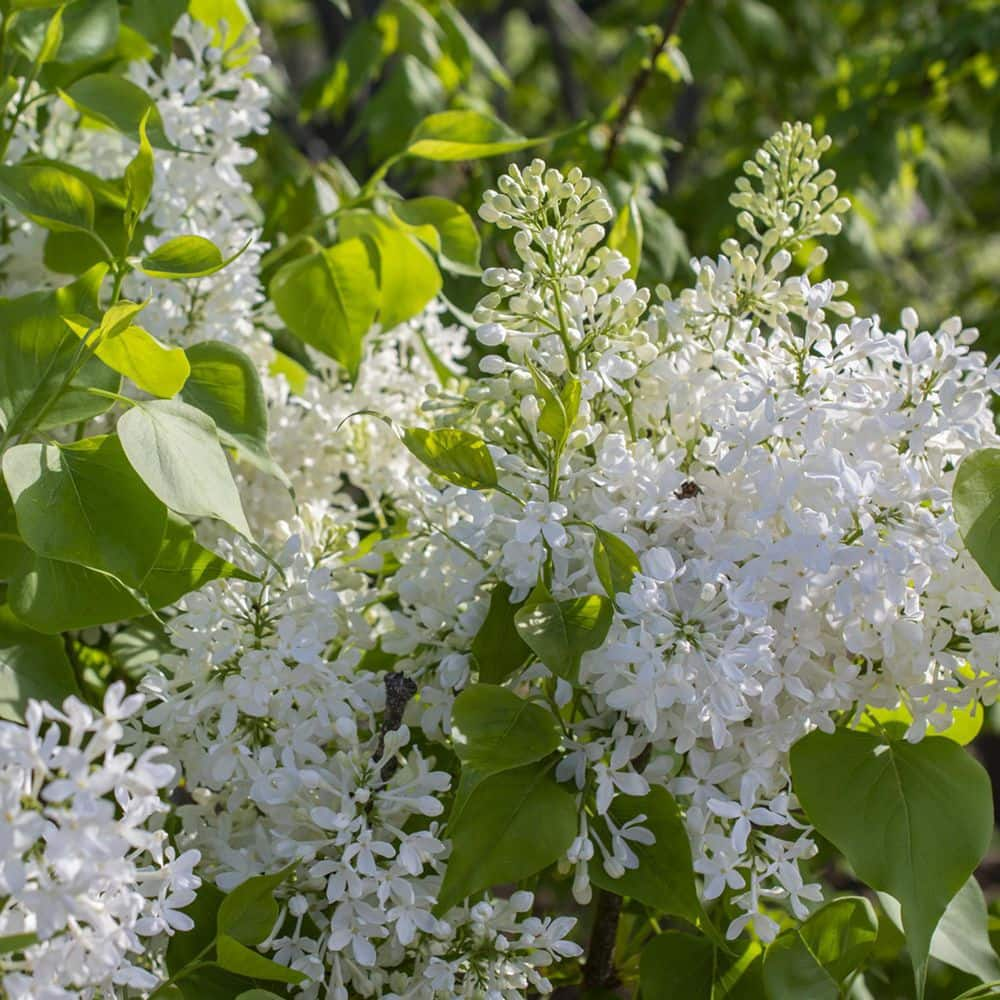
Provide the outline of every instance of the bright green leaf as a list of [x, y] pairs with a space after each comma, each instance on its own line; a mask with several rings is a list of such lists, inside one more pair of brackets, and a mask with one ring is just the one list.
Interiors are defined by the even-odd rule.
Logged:
[[0, 165], [0, 198], [42, 227], [55, 231], [79, 231], [88, 232], [93, 229], [95, 210], [93, 195], [85, 183], [71, 173], [52, 166], [18, 165]]
[[641, 568], [638, 557], [632, 548], [620, 538], [602, 529], [596, 529], [594, 548], [594, 561], [597, 574], [608, 596], [613, 599], [619, 593], [628, 593], [635, 575]]
[[[189, 0], [188, 9], [191, 16], [211, 29], [214, 33], [214, 43], [231, 55], [233, 47], [240, 38], [247, 27], [252, 24], [252, 18], [243, 0]], [[256, 43], [251, 39], [236, 51], [238, 56], [244, 48], [251, 47]]]
[[135, 155], [126, 168], [124, 178], [126, 196], [125, 219], [130, 235], [134, 230], [136, 225], [147, 205], [151, 196], [155, 177], [154, 156], [147, 132], [151, 109], [147, 109], [139, 123], [139, 147]]
[[155, 396], [169, 398], [178, 393], [185, 384], [191, 369], [183, 349], [164, 345], [144, 329], [138, 326], [128, 326], [120, 335], [100, 342], [94, 353], [109, 367], [130, 379], [138, 388]]
[[[940, 705], [935, 711], [936, 715], [952, 718], [950, 723], [944, 730], [933, 730], [933, 735], [946, 737], [963, 746], [972, 742], [981, 730], [985, 717], [985, 713], [982, 704], [977, 701], [972, 701], [965, 708], [953, 709], [946, 705]], [[872, 731], [880, 726], [884, 727], [893, 722], [901, 723], [909, 728], [913, 721], [913, 714], [902, 700], [896, 708], [890, 709], [867, 706], [854, 728], [863, 731]]]
[[[103, 336], [95, 342], [94, 354], [111, 369], [131, 380], [139, 389], [159, 397], [170, 398], [180, 391], [189, 375], [190, 367], [183, 349], [164, 345], [144, 329], [134, 325], [126, 325], [112, 334]], [[67, 318], [66, 323], [80, 338], [86, 337], [90, 328]]]
[[212, 517], [223, 521], [248, 538], [251, 534], [234, 480], [212, 419], [189, 404], [176, 400], [154, 400], [137, 404], [119, 419], [118, 431], [127, 459], [156, 496], [173, 511], [193, 517]]
[[500, 883], [517, 882], [534, 874], [558, 860], [572, 843], [577, 831], [576, 799], [572, 792], [555, 781], [546, 763], [536, 763], [486, 777], [473, 788], [463, 809], [448, 829], [453, 845], [435, 912], [443, 914], [462, 899]]
[[967, 548], [996, 588], [1000, 589], [1000, 448], [989, 448], [975, 452], [964, 459], [959, 465], [953, 488], [953, 500], [955, 517]]
[[216, 273], [225, 267], [227, 263], [218, 247], [211, 241], [203, 237], [195, 235], [183, 235], [168, 240], [142, 259], [140, 269], [150, 277], [166, 279], [190, 279], [208, 276]]
[[642, 222], [637, 202], [633, 195], [619, 213], [608, 237], [608, 246], [618, 251], [630, 261], [630, 268], [626, 277], [635, 278], [638, 273], [641, 259], [643, 232]]
[[545, 139], [528, 139], [517, 134], [502, 122], [487, 114], [471, 110], [453, 110], [433, 114], [422, 120], [413, 133], [406, 151], [408, 155], [439, 161], [455, 161], [475, 159], [517, 151], [539, 144]]
[[480, 438], [466, 431], [453, 428], [428, 429], [412, 427], [403, 429], [401, 439], [408, 450], [433, 472], [450, 482], [461, 487], [472, 489], [488, 489], [497, 486], [497, 475], [495, 465], [486, 443]]
[[379, 301], [379, 320], [383, 330], [389, 330], [419, 314], [441, 289], [441, 276], [433, 261], [420, 243], [405, 231], [396, 228], [372, 212], [365, 210], [355, 210], [341, 215], [338, 221], [341, 234], [346, 239], [361, 237], [373, 249], [378, 275]]
[[132, 587], [138, 587], [154, 563], [166, 526], [166, 510], [131, 468], [117, 436], [99, 436], [62, 446], [37, 444], [17, 445], [3, 454], [3, 474], [14, 504], [20, 536], [35, 553], [47, 558], [76, 563], [114, 575]]
[[374, 321], [379, 305], [379, 296], [376, 275], [364, 242], [355, 238], [283, 265], [270, 284], [270, 296], [281, 318], [295, 336], [343, 365], [352, 378], [356, 377], [363, 354], [362, 341]]
[[475, 684], [462, 691], [455, 701], [452, 711], [452, 734], [455, 752], [465, 766], [469, 766], [482, 776], [522, 766], [542, 759], [557, 749], [561, 741], [558, 722], [550, 711], [503, 688], [489, 684]]
[[34, 556], [8, 581], [8, 599], [12, 609], [19, 619], [38, 631], [51, 634], [74, 629], [80, 629], [133, 617], [147, 611], [125, 586], [106, 574], [76, 564]]
[[38, 64], [42, 65], [54, 59], [57, 54], [63, 39], [63, 8], [58, 8], [52, 16], [46, 26], [41, 47], [36, 58]]
[[581, 383], [576, 377], [570, 377], [558, 393], [548, 384], [548, 380], [533, 368], [535, 391], [541, 401], [541, 409], [538, 422], [538, 429], [549, 437], [554, 445], [556, 456], [561, 454], [578, 415], [581, 396]]
[[455, 273], [476, 276], [480, 274], [480, 259], [481, 241], [474, 222], [465, 210], [454, 202], [444, 198], [428, 196], [411, 199], [393, 204], [393, 211], [397, 218], [413, 229], [415, 234], [438, 254], [443, 267]]

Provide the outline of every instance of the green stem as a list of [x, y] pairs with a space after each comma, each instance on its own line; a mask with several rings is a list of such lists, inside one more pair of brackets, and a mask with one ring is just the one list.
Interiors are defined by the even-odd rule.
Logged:
[[201, 961], [215, 945], [214, 937], [194, 958], [166, 980], [157, 986], [148, 999], [151, 1000], [163, 992], [168, 987], [200, 968], [212, 963]]
[[16, 108], [9, 125], [4, 131], [0, 146], [0, 162], [5, 157], [14, 132], [28, 104], [28, 93], [36, 80], [41, 68], [39, 57], [42, 51], [39, 51], [23, 84]]

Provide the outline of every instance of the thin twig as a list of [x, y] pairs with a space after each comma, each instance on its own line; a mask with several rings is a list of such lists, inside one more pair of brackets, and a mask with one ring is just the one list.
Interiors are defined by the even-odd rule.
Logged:
[[652, 52], [648, 60], [641, 68], [633, 80], [627, 95], [613, 123], [604, 161], [605, 169], [610, 168], [625, 125], [653, 74], [657, 60], [676, 31], [690, 0], [675, 0], [664, 23], [661, 37]]

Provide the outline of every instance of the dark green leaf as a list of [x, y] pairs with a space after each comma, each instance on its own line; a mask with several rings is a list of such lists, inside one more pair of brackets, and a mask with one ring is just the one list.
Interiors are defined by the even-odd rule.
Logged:
[[499, 684], [516, 671], [524, 664], [531, 652], [518, 633], [515, 623], [515, 615], [518, 607], [510, 602], [511, 587], [500, 581], [491, 592], [487, 616], [471, 645], [471, 652], [479, 673], [479, 680], [488, 684]]
[[229, 443], [258, 463], [272, 463], [267, 445], [268, 423], [266, 400], [256, 367], [247, 355], [229, 344], [217, 341], [206, 341], [193, 345], [186, 353], [192, 370], [181, 394], [183, 400], [203, 411], [213, 419], [224, 442]]
[[529, 602], [515, 614], [515, 624], [522, 639], [549, 670], [556, 675], [572, 682], [577, 680], [582, 656], [588, 651], [600, 648], [604, 642], [612, 621], [612, 605], [606, 597], [598, 594], [557, 601], [549, 599], [534, 603]]
[[929, 737], [916, 744], [898, 740], [887, 742], [872, 734], [840, 729], [831, 734], [815, 731], [794, 745], [790, 754], [794, 789], [811, 823], [847, 857], [858, 877], [877, 890], [889, 893], [901, 902], [903, 923], [916, 977], [918, 995], [922, 995], [927, 958], [934, 929], [950, 902], [987, 851], [993, 826], [992, 794], [989, 778], [980, 765], [959, 746], [948, 739]]
[[254, 579], [250, 575], [196, 541], [194, 527], [175, 515], [170, 513], [163, 541], [155, 562], [141, 589], [150, 606], [155, 610], [172, 604], [185, 594], [197, 589], [214, 580], [227, 578]]
[[242, 944], [227, 934], [220, 933], [216, 943], [217, 957], [218, 964], [228, 971], [237, 973], [248, 978], [295, 984], [301, 982], [306, 978], [304, 974], [288, 967], [279, 964]]
[[274, 896], [275, 890], [287, 879], [294, 869], [294, 864], [276, 873], [251, 877], [232, 890], [224, 899], [218, 909], [217, 926], [220, 934], [224, 933], [243, 945], [254, 945], [264, 941], [273, 928], [279, 914], [279, 908]]
[[598, 886], [620, 895], [631, 897], [659, 911], [681, 917], [695, 925], [702, 913], [695, 880], [689, 837], [676, 802], [667, 790], [655, 785], [646, 796], [637, 797], [618, 795], [610, 806], [610, 813], [618, 827], [644, 814], [646, 818], [641, 824], [656, 836], [653, 846], [631, 841], [630, 846], [639, 859], [639, 866], [614, 880], [606, 873], [599, 857], [595, 857], [590, 866], [591, 881]]
[[7, 433], [14, 435], [37, 423], [38, 429], [44, 430], [70, 423], [89, 419], [104, 412], [113, 405], [113, 400], [87, 393], [87, 386], [115, 393], [120, 387], [121, 377], [96, 358], [89, 359], [64, 391], [62, 387], [70, 371], [79, 342], [59, 316], [53, 296], [36, 293], [17, 300], [0, 301], [0, 413]]
[[22, 951], [30, 947], [38, 942], [38, 938], [36, 934], [32, 933], [20, 933], [0, 937], [0, 954], [9, 954]]
[[708, 938], [677, 931], [668, 931], [654, 938], [643, 950], [640, 963], [640, 981], [644, 999], [675, 998], [686, 1000], [715, 1000], [713, 989], [716, 975], [717, 957], [715, 945]]
[[140, 87], [121, 76], [111, 73], [94, 73], [86, 76], [67, 87], [62, 93], [63, 98], [77, 111], [127, 136], [140, 143], [140, 126], [145, 120], [145, 131], [149, 141], [154, 147], [177, 150], [165, 134], [161, 116], [152, 98]]
[[168, 972], [173, 975], [186, 966], [198, 960], [198, 956], [215, 940], [217, 929], [217, 914], [224, 897], [223, 893], [210, 881], [204, 881], [197, 891], [195, 900], [185, 908], [185, 913], [194, 921], [194, 927], [188, 931], [174, 934], [169, 937], [166, 950], [166, 964]]
[[[67, 64], [96, 59], [109, 51], [117, 43], [119, 28], [119, 5], [117, 0], [78, 0], [65, 5], [62, 17], [62, 38], [54, 58], [57, 63]], [[15, 8], [36, 8], [19, 15], [13, 27], [18, 46], [33, 60], [41, 48], [49, 18], [41, 8], [51, 8], [59, 5], [44, 0], [34, 3], [15, 0]]]
[[841, 995], [841, 986], [851, 974], [859, 970], [873, 950], [878, 933], [878, 925], [872, 905], [863, 897], [842, 897], [828, 903], [815, 912], [799, 927], [785, 932], [770, 945], [764, 957], [763, 974], [769, 997], [775, 1000], [796, 1000], [803, 996], [837, 1000]]
[[442, 914], [466, 897], [500, 883], [519, 881], [532, 875], [556, 861], [568, 849], [577, 832], [577, 813], [575, 796], [552, 778], [549, 767], [542, 762], [488, 776], [473, 788], [464, 807], [449, 828], [453, 846], [435, 911]]
[[560, 744], [559, 724], [549, 710], [519, 697], [506, 689], [490, 684], [475, 684], [463, 690], [455, 701], [452, 712], [452, 734], [455, 752], [464, 765], [472, 768], [483, 777], [540, 760], [557, 749]]
[[[0, 717], [22, 723], [28, 700], [32, 698], [60, 705], [66, 697], [80, 693], [61, 637], [43, 635], [30, 629], [17, 619], [7, 605], [3, 603], [0, 607]], [[2, 942], [9, 939], [0, 939], [0, 954], [5, 950]]]
[[[989, 916], [983, 893], [973, 875], [966, 882], [949, 904], [935, 930], [930, 944], [930, 955], [935, 958], [980, 979], [984, 982], [1000, 981], [1000, 961], [991, 943], [988, 930]], [[902, 931], [899, 902], [883, 892], [880, 897], [884, 910], [895, 925]]]

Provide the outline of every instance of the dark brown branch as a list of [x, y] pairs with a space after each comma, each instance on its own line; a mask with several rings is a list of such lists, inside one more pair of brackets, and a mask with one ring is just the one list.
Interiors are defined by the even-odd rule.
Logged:
[[[373, 760], [379, 760], [385, 752], [385, 740], [388, 733], [399, 729], [402, 724], [404, 712], [409, 701], [416, 694], [416, 684], [412, 679], [399, 672], [390, 672], [385, 675], [384, 682], [386, 697], [386, 703]], [[394, 756], [382, 764], [379, 776], [383, 784], [388, 783], [399, 767], [398, 758]]]
[[588, 947], [588, 954], [583, 973], [583, 984], [585, 989], [612, 988], [618, 985], [617, 973], [614, 967], [614, 953], [622, 902], [621, 896], [606, 890], [599, 890], [595, 916]]
[[624, 101], [612, 125], [604, 162], [605, 169], [610, 168], [625, 125], [655, 71], [656, 61], [666, 47], [671, 37], [675, 34], [690, 0], [676, 0], [668, 14], [662, 29], [662, 35], [647, 61], [634, 78]]

